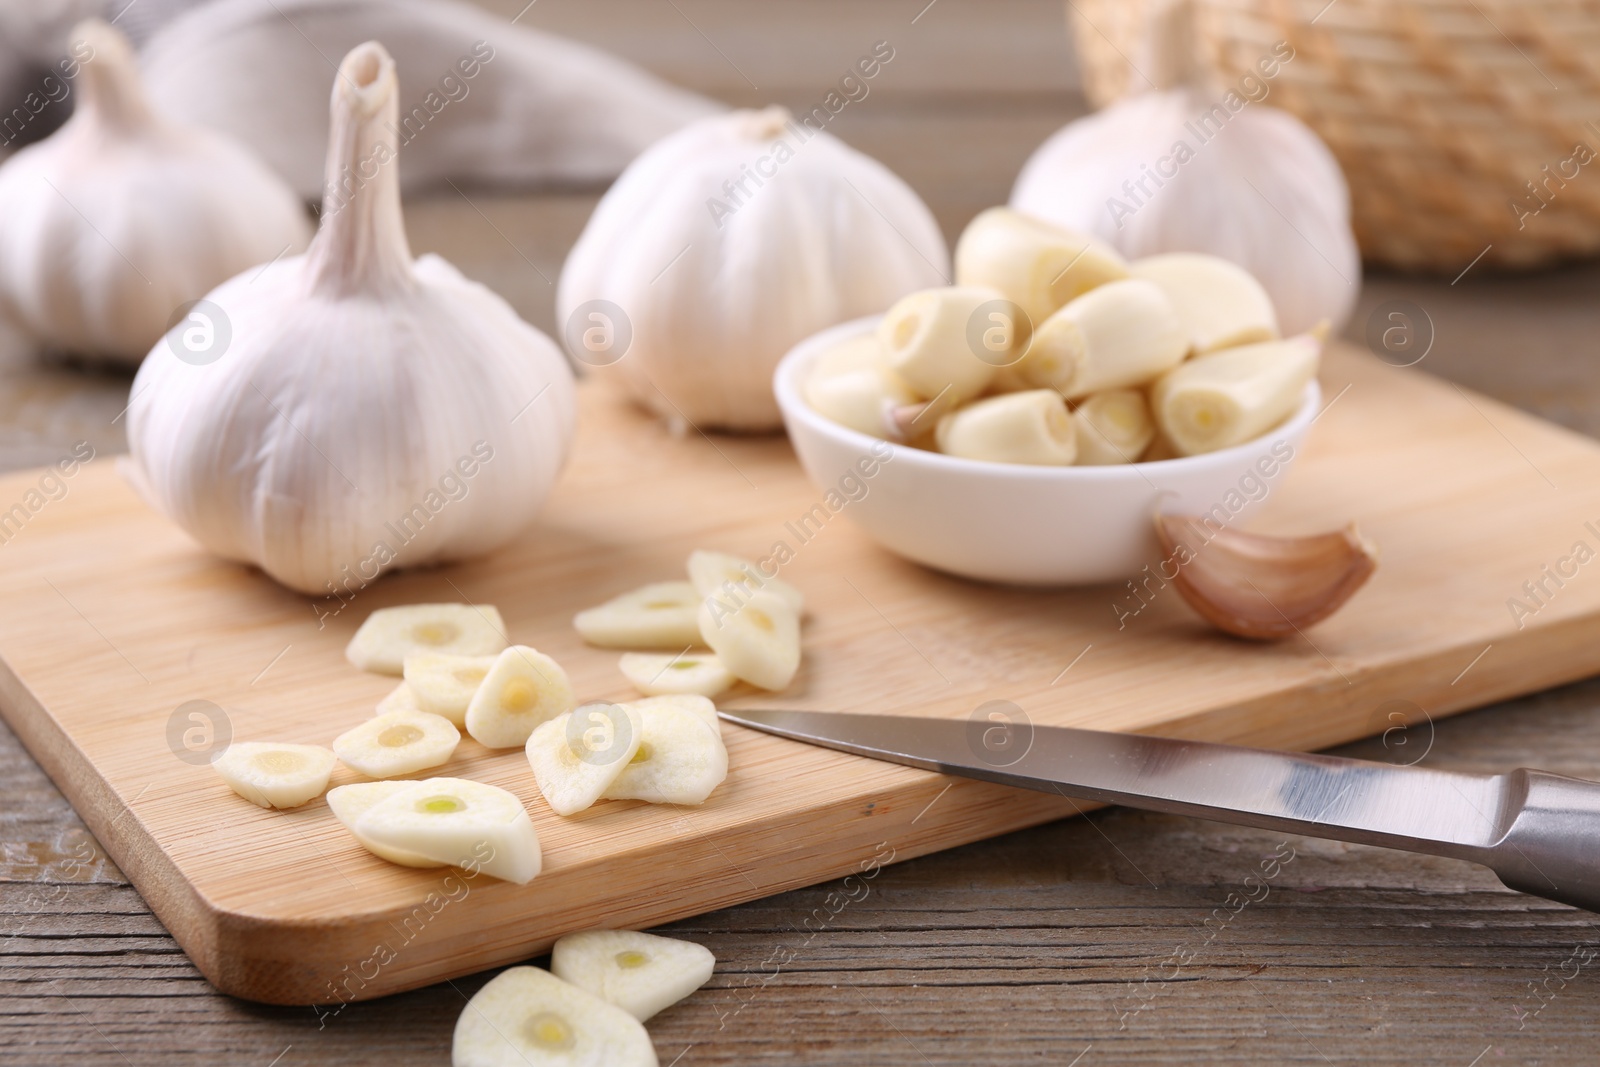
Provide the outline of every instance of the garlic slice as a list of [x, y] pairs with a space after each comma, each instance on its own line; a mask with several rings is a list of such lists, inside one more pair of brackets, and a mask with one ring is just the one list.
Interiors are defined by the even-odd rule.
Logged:
[[1152, 409], [1158, 426], [1181, 455], [1193, 455], [1225, 448], [1254, 439], [1289, 417], [1303, 401], [1305, 386], [1316, 374], [1322, 342], [1309, 334], [1291, 338], [1228, 349], [1189, 360], [1158, 380], [1151, 390]]
[[1277, 318], [1270, 298], [1261, 283], [1245, 269], [1223, 258], [1199, 253], [1179, 252], [1147, 257], [1129, 265], [1133, 276], [1149, 280], [1160, 286], [1172, 304], [1189, 337], [1193, 353], [1202, 354], [1216, 350], [1275, 339], [1279, 336]]
[[467, 707], [497, 659], [494, 655], [477, 656], [448, 653], [417, 653], [406, 657], [403, 665], [404, 683], [413, 693], [418, 709], [445, 717], [458, 726], [464, 726]]
[[529, 737], [525, 751], [539, 789], [555, 814], [566, 816], [577, 814], [598, 801], [636, 755], [644, 733], [641, 713], [627, 704], [602, 703], [585, 705], [568, 714], [541, 724]]
[[245, 799], [264, 808], [291, 808], [301, 806], [325, 792], [335, 761], [335, 753], [321, 746], [257, 742], [234, 742], [211, 765], [234, 792]]
[[369, 672], [399, 676], [403, 674], [404, 662], [408, 656], [426, 652], [466, 655], [495, 655], [508, 645], [504, 622], [495, 606], [442, 603], [409, 605], [378, 609], [368, 616], [347, 646], [346, 657], [355, 667]]
[[673, 694], [669, 695], [652, 696], [629, 702], [632, 707], [643, 715], [656, 708], [673, 708], [688, 712], [700, 718], [721, 737], [721, 719], [712, 700], [702, 696], [690, 694]]
[[709, 596], [700, 607], [699, 619], [701, 635], [724, 665], [738, 678], [760, 688], [775, 691], [785, 688], [798, 670], [801, 654], [798, 613], [780, 595], [764, 590], [759, 590], [742, 600], [725, 595]]
[[568, 935], [557, 940], [552, 950], [551, 971], [559, 978], [612, 1003], [642, 1022], [693, 993], [709, 980], [715, 968], [715, 956], [703, 946], [691, 942], [634, 931], [591, 930]]
[[414, 692], [406, 682], [402, 681], [376, 705], [376, 714], [383, 714], [396, 711], [423, 711]]
[[502, 788], [458, 778], [441, 777], [418, 781], [369, 807], [356, 818], [352, 830], [359, 840], [368, 840], [386, 849], [398, 850], [448, 865], [481, 872], [517, 884], [527, 884], [541, 871], [541, 854], [536, 832], [519, 798]]
[[1118, 389], [1091, 394], [1073, 412], [1077, 448], [1076, 463], [1080, 465], [1113, 465], [1137, 462], [1156, 437], [1156, 429], [1144, 391], [1136, 389]]
[[670, 581], [646, 585], [579, 613], [574, 617], [574, 626], [585, 640], [600, 647], [631, 649], [681, 649], [702, 644], [697, 621], [700, 596], [689, 581]]
[[968, 459], [1035, 465], [1070, 465], [1076, 459], [1077, 441], [1074, 419], [1061, 395], [1051, 389], [1037, 389], [979, 400], [943, 417], [937, 425], [936, 439], [940, 452]]
[[718, 696], [736, 684], [737, 680], [714, 654], [685, 652], [678, 654], [656, 653], [624, 653], [620, 658], [619, 667], [624, 677], [642, 693], [648, 695], [697, 694], [708, 698]]
[[797, 614], [803, 610], [804, 596], [795, 586], [776, 577], [765, 577], [753, 562], [731, 554], [706, 550], [696, 550], [690, 554], [687, 563], [689, 578], [700, 597], [709, 597], [721, 593], [742, 596], [759, 588], [775, 594], [786, 601]]
[[352, 769], [373, 778], [394, 778], [447, 763], [453, 755], [461, 736], [455, 725], [442, 716], [425, 712], [401, 710], [377, 715], [340, 735], [333, 743], [333, 750], [340, 761]]
[[1165, 553], [1180, 564], [1174, 582], [1183, 597], [1197, 613], [1224, 632], [1255, 640], [1278, 640], [1291, 637], [1335, 612], [1368, 580], [1376, 568], [1377, 548], [1361, 536], [1353, 524], [1341, 531], [1302, 537], [1275, 537], [1242, 532], [1207, 521], [1204, 517], [1163, 515], [1156, 518], [1156, 533]]
[[550, 657], [528, 646], [512, 646], [501, 653], [482, 680], [466, 711], [464, 720], [467, 731], [478, 742], [490, 748], [510, 748], [524, 745], [535, 728], [542, 723], [571, 711], [576, 703], [571, 683], [563, 669]]
[[907, 295], [891, 306], [877, 327], [877, 338], [884, 352], [885, 366], [920, 399], [954, 404], [981, 394], [988, 386], [1000, 364], [1010, 362], [1010, 356], [993, 362], [979, 356], [969, 338], [969, 326], [982, 305], [1006, 298], [994, 289], [969, 286], [922, 290]]
[[998, 291], [1024, 309], [1034, 329], [1071, 300], [1101, 285], [1128, 277], [1128, 266], [1108, 244], [1005, 207], [992, 207], [978, 214], [963, 231], [955, 251], [956, 281], [960, 286], [984, 286]]
[[491, 980], [469, 1000], [455, 1024], [450, 1063], [456, 1067], [659, 1067], [652, 1041], [640, 1022], [625, 1011], [538, 968], [521, 966], [507, 969]]
[[357, 821], [368, 810], [402, 791], [415, 787], [418, 783], [411, 780], [389, 780], [352, 784], [336, 787], [327, 793], [326, 800], [331, 811], [364, 848], [380, 858], [398, 865], [419, 868], [440, 868], [449, 864], [402, 849], [385, 847], [356, 832]]
[[1016, 367], [1020, 375], [1035, 386], [1056, 389], [1071, 401], [1103, 390], [1140, 385], [1180, 364], [1189, 350], [1189, 339], [1170, 301], [1160, 287], [1148, 280], [1132, 278], [1108, 283], [1073, 300], [1035, 328], [1030, 349]]
[[687, 805], [701, 805], [728, 774], [728, 754], [717, 730], [709, 726], [701, 716], [677, 706], [658, 703], [646, 706], [633, 705], [642, 720], [642, 735], [636, 752], [602, 794], [605, 799], [636, 799], [648, 802]]

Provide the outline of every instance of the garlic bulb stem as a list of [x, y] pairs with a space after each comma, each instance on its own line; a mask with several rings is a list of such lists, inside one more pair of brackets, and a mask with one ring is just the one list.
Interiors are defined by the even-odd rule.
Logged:
[[136, 59], [125, 37], [105, 22], [95, 19], [78, 24], [74, 32], [74, 40], [84, 42], [91, 50], [91, 58], [82, 64], [82, 113], [86, 121], [101, 126], [106, 133], [154, 124], [156, 120], [150, 108], [139, 75]]
[[307, 275], [313, 293], [333, 300], [357, 294], [390, 295], [413, 288], [412, 259], [403, 223], [395, 149], [389, 131], [397, 126], [398, 94], [393, 60], [371, 41], [352, 50], [341, 64], [334, 82], [331, 107], [332, 119], [321, 224], [307, 254]]

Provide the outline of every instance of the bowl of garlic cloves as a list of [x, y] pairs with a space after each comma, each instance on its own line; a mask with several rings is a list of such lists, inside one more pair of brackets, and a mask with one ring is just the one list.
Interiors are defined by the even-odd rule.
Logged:
[[955, 285], [908, 294], [885, 313], [825, 330], [794, 347], [778, 368], [773, 386], [794, 448], [810, 477], [882, 545], [909, 559], [964, 577], [1022, 585], [1087, 585], [1131, 577], [1162, 554], [1153, 517], [1160, 513], [1194, 515], [1223, 528], [1255, 511], [1281, 482], [1321, 404], [1316, 376], [1325, 330], [1283, 338], [1269, 297], [1250, 273], [1220, 257], [1174, 252], [1128, 263], [1101, 242], [1005, 208], [991, 208], [974, 218], [957, 245]]

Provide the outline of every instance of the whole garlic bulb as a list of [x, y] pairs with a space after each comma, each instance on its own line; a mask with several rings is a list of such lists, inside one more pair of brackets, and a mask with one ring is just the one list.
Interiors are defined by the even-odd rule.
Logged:
[[153, 349], [134, 380], [128, 427], [133, 479], [155, 506], [211, 550], [227, 558], [254, 562], [283, 585], [308, 593], [352, 592], [389, 568], [471, 557], [506, 543], [534, 518], [563, 463], [576, 417], [572, 374], [557, 347], [495, 295], [434, 255], [412, 260], [403, 226], [391, 128], [397, 111], [394, 63], [380, 45], [369, 41], [346, 56], [334, 81], [327, 195], [320, 228], [307, 253], [235, 277], [209, 294], [205, 311], [211, 342], [195, 351], [181, 326]]
[[[1297, 118], [1233, 88], [1207, 85], [1188, 62], [1187, 5], [1179, 1], [1152, 11], [1148, 55], [1140, 64], [1158, 88], [1117, 102], [1056, 132], [1035, 151], [1020, 173], [1009, 202], [1015, 209], [1104, 239], [1130, 260], [1165, 252], [1203, 252], [1233, 261], [1253, 274], [1270, 293], [1285, 335], [1307, 331], [1326, 318], [1336, 331], [1348, 317], [1360, 289], [1360, 256], [1350, 224], [1349, 192], [1337, 162], [1319, 138]], [[1262, 74], [1293, 57], [1264, 52]], [[1270, 87], [1270, 78], [1261, 77], [1250, 84]]]
[[[775, 365], [793, 345], [823, 328], [885, 309], [906, 292], [948, 283], [948, 252], [936, 222], [917, 195], [887, 168], [826, 133], [794, 121], [781, 107], [704, 118], [656, 143], [637, 158], [603, 197], [563, 267], [556, 303], [569, 351], [664, 417], [707, 428], [762, 432], [782, 425], [770, 383]], [[600, 350], [584, 342], [588, 335], [605, 340]]]
[[13, 155], [0, 170], [0, 308], [40, 345], [135, 364], [163, 334], [180, 306], [244, 269], [305, 248], [311, 230], [304, 207], [287, 186], [240, 144], [214, 133], [169, 122], [148, 107], [127, 40], [110, 25], [91, 19], [74, 29], [74, 56], [83, 57], [77, 78], [80, 95], [71, 119], [52, 136]]

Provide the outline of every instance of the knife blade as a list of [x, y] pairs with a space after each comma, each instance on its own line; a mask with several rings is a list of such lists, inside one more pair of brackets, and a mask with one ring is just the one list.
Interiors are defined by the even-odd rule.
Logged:
[[1472, 774], [1314, 754], [1277, 752], [1215, 743], [1033, 724], [1020, 716], [962, 719], [788, 710], [720, 710], [728, 722], [798, 741], [926, 770], [1073, 797], [1236, 824], [1467, 860], [1489, 867], [1511, 889], [1600, 912], [1600, 784], [1524, 768], [1501, 774]]

